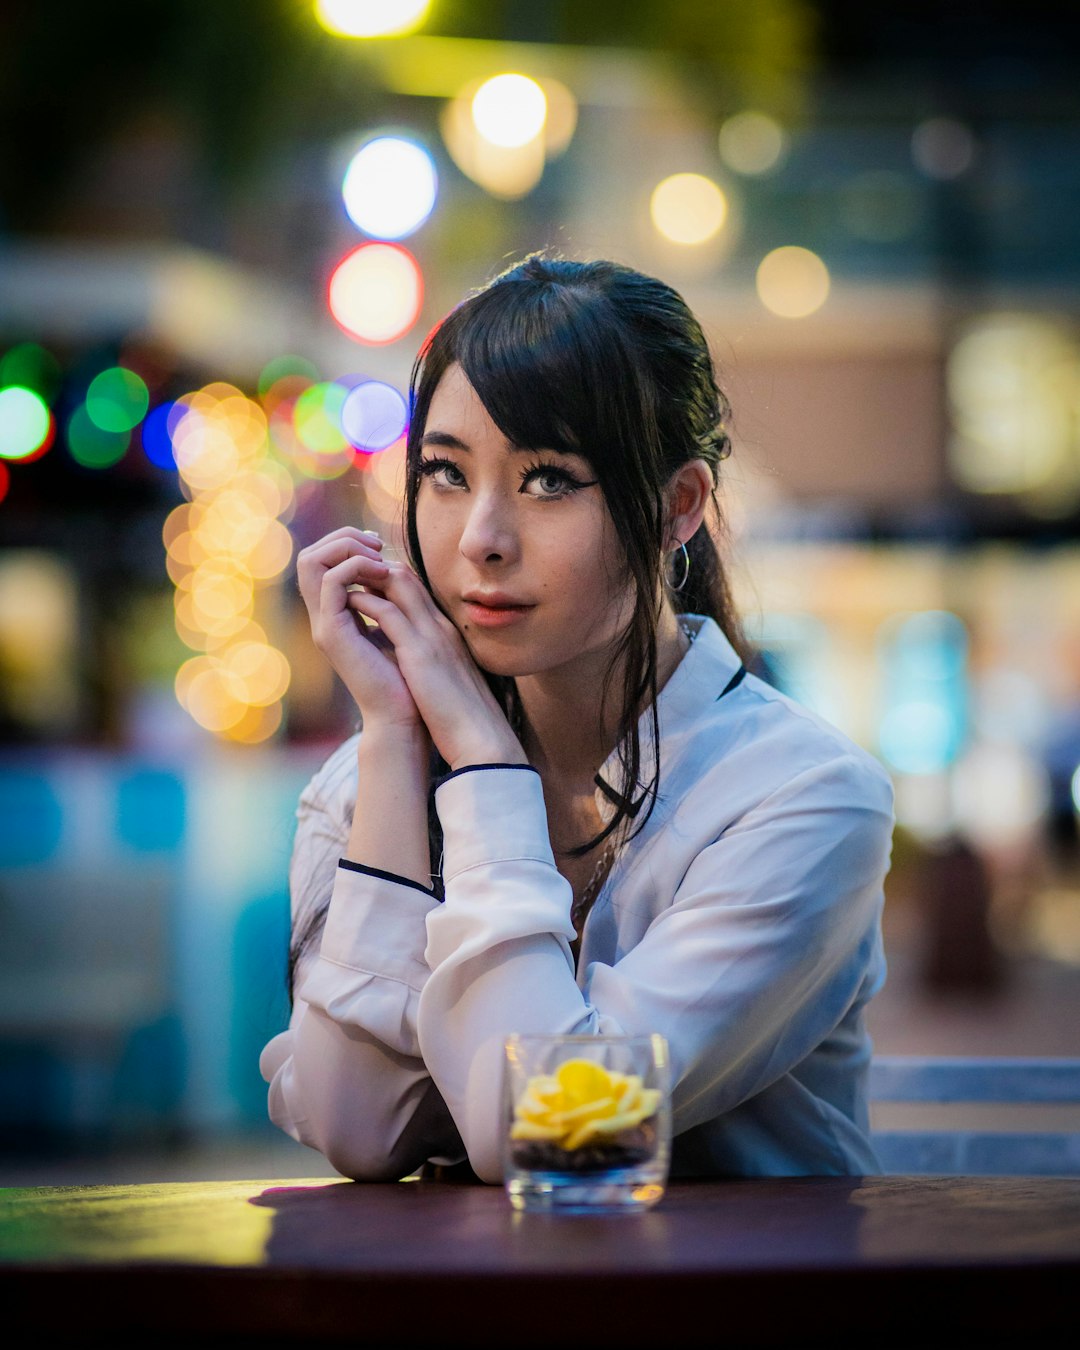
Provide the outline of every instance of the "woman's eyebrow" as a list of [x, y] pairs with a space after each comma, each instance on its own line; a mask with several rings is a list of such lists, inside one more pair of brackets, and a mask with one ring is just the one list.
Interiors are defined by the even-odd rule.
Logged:
[[[436, 430], [425, 432], [421, 439], [421, 446], [434, 445], [470, 453], [472, 448], [452, 433]], [[528, 453], [536, 453], [537, 448], [518, 444], [507, 440], [506, 447], [509, 452]], [[577, 452], [556, 447], [542, 447], [546, 453], [551, 453], [568, 457], [575, 456], [580, 457]]]
[[421, 440], [421, 445], [436, 445], [468, 452], [472, 448], [450, 433], [435, 430], [425, 432]]

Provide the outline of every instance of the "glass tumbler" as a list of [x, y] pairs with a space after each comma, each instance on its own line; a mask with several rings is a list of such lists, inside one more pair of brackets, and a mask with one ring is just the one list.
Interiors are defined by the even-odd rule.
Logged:
[[641, 1212], [656, 1204], [665, 1192], [670, 1164], [671, 1113], [668, 1048], [661, 1035], [528, 1035], [510, 1035], [505, 1044], [503, 1109], [505, 1125], [504, 1177], [507, 1192], [514, 1209], [531, 1212], [608, 1214]]

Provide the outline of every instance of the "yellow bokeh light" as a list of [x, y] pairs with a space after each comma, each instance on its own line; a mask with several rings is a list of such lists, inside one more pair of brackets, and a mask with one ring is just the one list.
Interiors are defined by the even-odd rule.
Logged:
[[503, 200], [518, 200], [534, 188], [542, 176], [546, 160], [545, 143], [539, 136], [519, 147], [509, 148], [496, 145], [479, 134], [473, 121], [471, 102], [473, 86], [442, 106], [440, 114], [440, 129], [448, 152], [459, 169], [491, 195]]
[[208, 730], [217, 733], [222, 733], [237, 725], [248, 710], [248, 705], [236, 693], [233, 680], [216, 665], [209, 665], [190, 678], [186, 686], [183, 705], [195, 721]]
[[950, 465], [957, 481], [971, 492], [1024, 494], [1032, 507], [1043, 501], [1063, 513], [1073, 508], [1080, 490], [1080, 345], [1064, 327], [1037, 314], [1000, 312], [972, 319], [953, 347], [945, 369], [954, 433], [949, 446]]
[[198, 544], [208, 554], [218, 553], [241, 558], [256, 548], [274, 518], [260, 499], [253, 494], [229, 487], [216, 495], [209, 504], [195, 533]]
[[764, 113], [748, 110], [729, 117], [719, 129], [719, 148], [722, 159], [732, 170], [745, 175], [763, 175], [778, 164], [786, 148], [786, 135], [777, 121]]
[[280, 575], [290, 563], [292, 557], [293, 541], [289, 530], [277, 520], [270, 522], [255, 547], [246, 555], [245, 562], [250, 574], [257, 583], [269, 581]]
[[528, 76], [516, 73], [504, 73], [484, 81], [474, 94], [471, 103], [471, 115], [478, 134], [492, 144], [503, 148], [517, 149], [540, 137], [547, 117], [547, 98], [541, 86]]
[[279, 701], [266, 706], [248, 706], [236, 722], [224, 730], [223, 734], [226, 739], [242, 744], [257, 744], [270, 738], [279, 728], [283, 719], [283, 709]]
[[654, 189], [650, 201], [650, 214], [656, 229], [666, 238], [681, 245], [699, 245], [715, 236], [723, 226], [728, 214], [728, 202], [721, 188], [711, 179], [697, 173], [679, 173], [666, 178]]
[[218, 658], [242, 691], [243, 700], [250, 706], [266, 706], [281, 699], [288, 688], [290, 680], [290, 670], [287, 660], [281, 652], [269, 645], [252, 641], [241, 641], [229, 645]]
[[331, 277], [328, 296], [329, 306], [336, 321], [349, 335], [373, 346], [397, 341], [410, 329], [418, 317], [422, 302], [423, 284], [419, 268], [411, 254], [399, 244], [372, 243], [359, 246], [343, 259]]
[[427, 16], [432, 0], [316, 0], [314, 7], [316, 19], [325, 30], [336, 36], [352, 38], [393, 37], [406, 35], [419, 28]]
[[404, 500], [406, 470], [405, 459], [405, 439], [401, 438], [386, 449], [373, 457], [373, 462], [369, 473], [381, 489], [395, 500]]
[[826, 302], [830, 288], [829, 272], [821, 258], [810, 250], [797, 246], [784, 246], [773, 250], [763, 258], [757, 269], [756, 280], [757, 293], [763, 305], [773, 313], [783, 318], [803, 318], [815, 312]]
[[180, 478], [195, 492], [205, 492], [224, 485], [234, 476], [241, 464], [241, 456], [237, 445], [226, 430], [214, 424], [212, 420], [191, 410], [179, 424], [173, 439], [174, 453]]

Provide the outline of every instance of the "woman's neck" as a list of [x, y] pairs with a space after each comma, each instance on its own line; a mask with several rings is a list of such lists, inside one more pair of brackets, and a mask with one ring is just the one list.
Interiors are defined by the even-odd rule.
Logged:
[[[617, 744], [620, 723], [618, 703], [624, 672], [615, 670], [607, 709], [603, 705], [603, 685], [608, 655], [602, 653], [589, 657], [587, 668], [576, 662], [573, 667], [516, 678], [526, 722], [525, 748], [531, 762], [546, 779], [563, 784], [568, 790], [592, 791], [593, 778]], [[690, 645], [671, 606], [664, 604], [657, 630], [657, 691], [662, 690]]]

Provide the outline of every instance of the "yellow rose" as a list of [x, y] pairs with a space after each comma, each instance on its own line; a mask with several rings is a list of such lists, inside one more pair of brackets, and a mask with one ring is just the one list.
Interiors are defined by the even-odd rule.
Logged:
[[540, 1075], [531, 1078], [515, 1107], [515, 1118], [510, 1133], [512, 1140], [548, 1140], [567, 1150], [574, 1150], [585, 1145], [612, 1141], [622, 1132], [636, 1126], [656, 1111], [661, 1097], [658, 1090], [644, 1088], [640, 1076], [620, 1074], [588, 1060], [576, 1059], [563, 1062], [554, 1076]]

